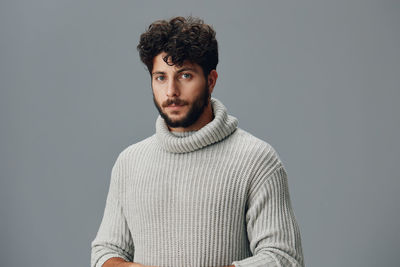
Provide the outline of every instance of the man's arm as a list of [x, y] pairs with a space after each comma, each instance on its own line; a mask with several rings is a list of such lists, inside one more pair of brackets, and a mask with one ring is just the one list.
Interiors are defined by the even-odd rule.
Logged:
[[133, 261], [134, 251], [134, 246], [129, 227], [126, 220], [121, 202], [121, 198], [124, 196], [123, 191], [124, 186], [122, 178], [124, 177], [123, 172], [124, 169], [120, 157], [118, 157], [112, 169], [109, 190], [107, 197], [103, 218], [96, 236], [91, 245], [91, 267], [102, 267], [107, 260], [114, 257], [120, 258], [128, 262]]
[[299, 227], [298, 226], [291, 205], [286, 172], [283, 165], [277, 165], [275, 170], [270, 174], [259, 173], [262, 177], [258, 177], [249, 193], [248, 206], [246, 213], [247, 231], [250, 244], [250, 249], [253, 256], [240, 260], [231, 263], [236, 267], [272, 267], [283, 266], [287, 267], [292, 266], [300, 267], [304, 265]]
[[[127, 262], [121, 258], [115, 257], [113, 258], [111, 258], [104, 263], [102, 267], [157, 267], [155, 266], [147, 266], [137, 263], [131, 262]], [[226, 267], [236, 267], [232, 265], [228, 266], [223, 266]]]

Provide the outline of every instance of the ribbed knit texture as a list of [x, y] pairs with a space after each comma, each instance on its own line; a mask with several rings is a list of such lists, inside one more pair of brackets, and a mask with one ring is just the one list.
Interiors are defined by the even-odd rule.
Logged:
[[138, 143], [129, 146], [120, 153], [111, 171], [111, 180], [104, 213], [98, 232], [92, 243], [91, 267], [101, 267], [105, 261], [112, 257], [118, 257], [146, 265], [168, 267], [219, 267], [233, 264], [238, 267], [293, 266], [304, 266], [300, 233], [291, 205], [286, 171], [276, 151], [267, 143], [237, 127], [237, 119], [229, 115], [221, 102], [212, 97], [212, 105], [215, 118], [208, 124], [197, 131], [180, 133], [170, 132], [162, 118], [158, 117], [156, 124], [156, 134]]

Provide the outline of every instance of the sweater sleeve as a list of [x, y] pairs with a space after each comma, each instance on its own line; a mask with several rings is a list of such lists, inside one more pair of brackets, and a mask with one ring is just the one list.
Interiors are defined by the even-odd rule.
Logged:
[[123, 212], [123, 208], [120, 201], [122, 189], [121, 182], [123, 168], [118, 158], [112, 169], [111, 176], [110, 185], [105, 206], [104, 214], [97, 234], [91, 245], [91, 267], [101, 267], [105, 261], [113, 257], [118, 257], [131, 262], [133, 259], [134, 248], [132, 238]]
[[273, 267], [304, 266], [300, 234], [299, 228], [292, 210], [288, 187], [287, 175], [283, 165], [279, 165], [269, 176], [260, 183], [254, 191], [249, 193], [248, 206], [246, 213], [246, 225], [252, 256], [232, 263], [237, 267]]

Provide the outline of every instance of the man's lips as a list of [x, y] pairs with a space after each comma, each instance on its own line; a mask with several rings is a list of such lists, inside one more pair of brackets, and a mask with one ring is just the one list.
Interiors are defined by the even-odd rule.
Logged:
[[167, 108], [174, 109], [179, 109], [183, 107], [185, 105], [170, 104], [172, 105], [168, 105]]

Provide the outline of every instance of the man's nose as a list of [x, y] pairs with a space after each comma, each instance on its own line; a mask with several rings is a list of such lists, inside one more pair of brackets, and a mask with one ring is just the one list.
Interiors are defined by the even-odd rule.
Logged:
[[175, 79], [170, 79], [169, 84], [168, 82], [167, 95], [169, 97], [174, 97], [179, 96], [179, 90], [177, 82]]

